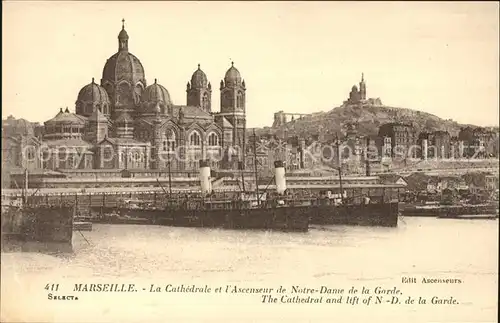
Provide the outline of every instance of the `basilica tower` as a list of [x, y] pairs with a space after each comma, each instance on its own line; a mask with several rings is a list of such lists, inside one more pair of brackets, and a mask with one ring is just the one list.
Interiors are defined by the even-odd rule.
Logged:
[[366, 100], [366, 84], [364, 80], [364, 73], [362, 73], [361, 79], [361, 83], [360, 81], [359, 85], [360, 99], [362, 100]]
[[211, 93], [212, 91], [210, 82], [208, 82], [206, 74], [200, 69], [200, 64], [198, 64], [198, 69], [192, 74], [191, 81], [187, 83], [187, 106], [197, 106], [206, 112], [211, 113]]
[[246, 91], [245, 81], [243, 80], [239, 71], [234, 67], [234, 63], [231, 63], [231, 67], [227, 71], [223, 80], [221, 80], [220, 85], [221, 104], [220, 115], [224, 116], [233, 126], [233, 141], [234, 145], [244, 149], [246, 125], [246, 103], [245, 99]]

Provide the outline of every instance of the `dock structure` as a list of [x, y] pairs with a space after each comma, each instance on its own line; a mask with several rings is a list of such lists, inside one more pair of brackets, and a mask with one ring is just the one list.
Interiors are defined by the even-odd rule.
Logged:
[[[70, 189], [66, 188], [58, 189], [53, 188], [47, 189], [28, 189], [27, 194], [27, 204], [34, 206], [50, 206], [54, 207], [65, 206], [74, 206], [82, 214], [90, 213], [91, 209], [98, 210], [102, 208], [117, 208], [122, 207], [127, 203], [146, 203], [152, 207], [161, 207], [173, 200], [179, 201], [202, 196], [200, 189], [184, 189], [180, 188], [172, 189], [172, 193], [165, 192], [162, 187], [142, 187], [131, 188], [113, 187], [108, 188]], [[377, 197], [383, 197], [388, 201], [399, 199], [399, 193], [404, 192], [404, 186], [397, 184], [343, 184], [342, 189], [347, 197], [353, 198], [362, 196]], [[286, 193], [292, 198], [298, 198], [310, 196], [318, 196], [318, 192], [340, 192], [340, 184], [288, 184]], [[236, 197], [242, 192], [238, 186], [225, 186], [214, 190], [213, 194], [208, 198], [216, 198], [220, 197], [227, 198]], [[21, 198], [20, 191], [16, 190], [2, 190], [2, 196], [9, 196], [14, 199]], [[276, 190], [275, 185], [259, 185], [259, 192], [272, 192]]]

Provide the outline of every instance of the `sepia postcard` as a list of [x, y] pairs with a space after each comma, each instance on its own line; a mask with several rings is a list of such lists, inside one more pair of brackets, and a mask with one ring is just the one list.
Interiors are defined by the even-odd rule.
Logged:
[[2, 63], [1, 270], [0, 322], [66, 323], [115, 322], [213, 322], [498, 323], [499, 165], [499, 4], [495, 2], [434, 2], [184, 1], [3, 1]]

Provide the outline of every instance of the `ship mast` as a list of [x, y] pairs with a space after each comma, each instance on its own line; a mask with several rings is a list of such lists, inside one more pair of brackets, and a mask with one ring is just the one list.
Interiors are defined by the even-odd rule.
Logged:
[[24, 185], [22, 191], [22, 204], [23, 206], [26, 205], [27, 201], [28, 183], [28, 170], [26, 167], [24, 170]]
[[254, 168], [255, 182], [257, 201], [257, 205], [260, 205], [259, 191], [258, 186], [258, 182], [257, 163], [256, 144], [256, 138], [255, 129], [253, 129], [254, 145], [253, 144], [254, 162]]
[[364, 155], [365, 161], [365, 176], [371, 176], [370, 162], [369, 158], [371, 158], [371, 156], [368, 152], [368, 150], [370, 146], [370, 140], [368, 137], [366, 140], [366, 146]]
[[172, 186], [171, 169], [171, 157], [168, 162], [168, 174], [169, 178], [168, 176], [169, 182], [169, 199], [171, 198], [172, 192]]
[[128, 160], [129, 156], [128, 155], [129, 153], [128, 149], [128, 145], [126, 145], [125, 148], [125, 170], [129, 169], [128, 168]]
[[[241, 175], [242, 189], [243, 192], [246, 192], [245, 188], [244, 173], [244, 166], [243, 162], [240, 162], [239, 166], [238, 164], [240, 171]], [[243, 159], [245, 159], [245, 152], [243, 152]]]
[[246, 126], [246, 122], [247, 121], [243, 122], [243, 140], [242, 144], [243, 154], [241, 164], [241, 170], [242, 188], [243, 192], [246, 192], [244, 178], [244, 171], [246, 168], [246, 135], [247, 131]]
[[344, 200], [343, 194], [342, 175], [342, 163], [340, 147], [340, 142], [338, 136], [338, 134], [336, 134], [336, 145], [338, 157], [339, 166], [338, 164], [339, 181], [339, 185], [341, 197], [341, 201], [343, 204], [343, 198]]

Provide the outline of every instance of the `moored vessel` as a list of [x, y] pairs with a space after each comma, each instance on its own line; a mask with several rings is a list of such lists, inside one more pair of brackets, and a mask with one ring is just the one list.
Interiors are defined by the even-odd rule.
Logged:
[[[348, 197], [342, 186], [342, 175], [339, 167], [340, 190], [341, 194], [334, 194], [330, 191], [308, 196], [298, 196], [287, 190], [284, 162], [277, 160], [274, 164], [274, 172], [275, 192], [259, 192], [259, 186], [255, 184], [255, 189], [250, 191], [245, 190], [243, 171], [244, 167], [240, 161], [241, 179], [240, 193], [229, 196], [225, 193], [217, 194], [212, 191], [209, 164], [208, 160], [200, 160], [200, 194], [172, 194], [171, 186], [168, 193], [162, 186], [164, 194], [162, 206], [158, 206], [156, 195], [154, 201], [126, 200], [117, 207], [114, 212], [143, 223], [188, 227], [201, 227], [235, 229], [256, 229], [290, 231], [307, 231], [310, 223], [320, 225], [355, 225], [397, 227], [399, 212], [398, 201], [386, 199], [385, 192], [388, 185], [369, 185], [368, 192], [378, 191], [383, 193], [377, 196], [363, 194], [364, 187], [352, 189], [354, 195]], [[118, 223], [116, 218], [105, 215], [98, 218], [109, 223]], [[254, 162], [255, 183], [258, 183], [257, 166]]]
[[477, 200], [474, 198], [466, 200], [459, 200], [452, 190], [444, 190], [439, 201], [422, 205], [412, 205], [405, 207], [402, 213], [405, 216], [433, 217], [453, 219], [493, 219], [498, 218], [498, 202], [484, 200]]
[[[173, 198], [170, 194], [163, 208], [148, 207], [136, 208], [132, 207], [127, 209], [121, 208], [120, 212], [125, 212], [136, 218], [149, 218], [150, 222], [156, 224], [183, 227], [202, 227], [241, 230], [247, 229], [284, 231], [289, 232], [304, 232], [308, 231], [310, 217], [308, 213], [308, 206], [299, 207], [288, 204], [280, 195], [284, 190], [280, 175], [276, 179], [278, 193], [270, 197], [266, 192], [260, 193], [256, 187], [255, 192], [241, 191], [236, 198], [225, 196], [217, 196], [212, 190], [210, 179], [210, 169], [206, 160], [200, 160], [200, 180], [201, 194]], [[283, 163], [277, 162], [278, 168], [283, 168]]]
[[9, 251], [46, 252], [72, 252], [73, 214], [73, 208], [69, 206], [52, 207], [23, 205], [19, 206], [9, 205], [2, 207], [1, 221], [2, 235], [2, 251]]
[[[342, 183], [342, 163], [340, 157], [341, 152], [338, 137], [336, 143], [339, 160], [338, 170], [339, 178], [339, 193], [333, 194], [329, 191], [314, 202], [311, 211], [311, 224], [328, 225], [346, 225], [369, 226], [395, 227], [398, 225], [399, 211], [399, 201], [386, 197], [386, 188], [392, 189], [391, 185], [373, 185], [369, 190], [382, 192], [377, 196], [372, 196], [368, 194], [360, 194], [348, 197]], [[366, 164], [367, 176], [370, 176], [370, 171], [369, 158], [365, 158]]]
[[497, 217], [497, 206], [490, 204], [471, 205], [465, 204], [444, 205], [440, 204], [435, 204], [433, 205], [418, 205], [405, 208], [402, 213], [405, 216], [437, 217], [444, 218], [452, 218], [457, 217], [465, 218], [465, 216], [471, 216], [478, 219], [480, 215], [494, 218]]

